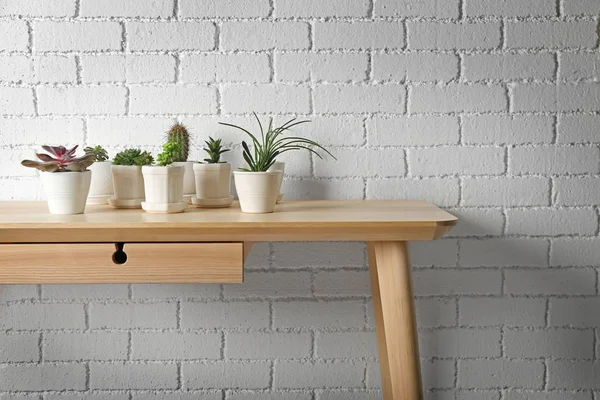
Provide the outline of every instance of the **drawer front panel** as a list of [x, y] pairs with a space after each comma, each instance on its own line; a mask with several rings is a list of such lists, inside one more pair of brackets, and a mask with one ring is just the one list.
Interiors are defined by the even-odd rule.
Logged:
[[244, 247], [243, 243], [127, 243], [118, 245], [109, 243], [73, 244], [64, 243], [60, 244], [0, 244], [0, 284], [106, 283], [243, 283], [243, 269]]

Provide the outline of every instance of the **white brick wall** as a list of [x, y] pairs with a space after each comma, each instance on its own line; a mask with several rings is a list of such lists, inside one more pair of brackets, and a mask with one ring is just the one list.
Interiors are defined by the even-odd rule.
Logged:
[[[339, 161], [323, 161], [305, 154], [287, 158], [289, 175], [284, 184], [285, 198], [423, 198], [448, 209], [462, 220], [446, 240], [411, 245], [426, 400], [600, 400], [600, 227], [600, 67], [598, 27], [599, 0], [252, 0], [0, 0], [0, 200], [44, 198], [35, 173], [17, 164], [42, 144], [101, 144], [113, 152], [135, 144], [156, 152], [169, 125], [178, 120], [187, 123], [197, 144], [214, 134], [233, 144], [242, 140], [238, 133], [218, 125], [219, 120], [248, 125], [252, 110], [282, 120], [296, 115], [314, 121], [301, 130], [332, 149]], [[0, 287], [0, 400], [371, 400], [382, 399], [365, 246], [357, 243], [278, 243], [256, 245], [248, 261], [245, 285], [53, 285]], [[238, 147], [227, 158], [240, 164]]]

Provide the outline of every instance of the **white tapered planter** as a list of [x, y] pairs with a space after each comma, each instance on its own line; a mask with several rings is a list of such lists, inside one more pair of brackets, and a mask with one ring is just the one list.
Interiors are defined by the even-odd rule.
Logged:
[[89, 167], [88, 168], [92, 173], [90, 188], [87, 204], [108, 204], [108, 199], [112, 197], [114, 193], [112, 172], [111, 171], [112, 161], [104, 161], [102, 162], [96, 162]]
[[192, 199], [192, 203], [200, 207], [210, 208], [217, 207], [228, 207], [233, 203], [233, 198], [230, 193], [231, 179], [231, 164], [227, 162], [222, 163], [195, 163], [193, 167], [195, 178], [196, 195]]
[[117, 208], [141, 208], [141, 203], [144, 199], [145, 194], [144, 187], [144, 180], [142, 174], [142, 167], [136, 166], [112, 165], [111, 170], [113, 178], [114, 193], [114, 197], [108, 200], [110, 205]]
[[142, 204], [142, 207], [145, 211], [153, 213], [169, 213], [182, 212], [186, 209], [188, 204], [183, 199], [184, 173], [185, 171], [183, 166], [146, 166], [142, 167], [142, 173], [144, 178], [145, 196], [145, 200]]
[[281, 171], [281, 173], [279, 179], [279, 185], [277, 203], [279, 203], [283, 198], [283, 194], [281, 190], [283, 179], [285, 172], [285, 162], [274, 162], [272, 166], [267, 170], [270, 171]]
[[241, 211], [245, 213], [270, 213], [274, 211], [279, 191], [279, 178], [282, 171], [257, 172], [233, 171], [234, 179], [237, 193], [239, 198]]
[[192, 161], [187, 161], [183, 162], [174, 162], [171, 166], [182, 166], [184, 169], [183, 188], [183, 192], [184, 200], [188, 201], [196, 194], [194, 169], [193, 168], [196, 163]]
[[81, 172], [41, 172], [41, 179], [47, 199], [48, 206], [50, 214], [81, 214], [85, 212], [86, 202], [90, 187], [92, 172], [88, 170]]

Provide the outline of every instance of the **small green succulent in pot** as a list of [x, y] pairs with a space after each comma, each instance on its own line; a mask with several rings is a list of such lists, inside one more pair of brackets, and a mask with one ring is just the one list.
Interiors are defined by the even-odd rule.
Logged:
[[94, 155], [86, 154], [80, 157], [75, 156], [77, 145], [69, 149], [63, 146], [46, 146], [41, 146], [47, 153], [36, 153], [40, 161], [24, 160], [20, 163], [26, 167], [35, 168], [41, 171], [41, 179], [48, 201], [48, 206], [50, 214], [80, 214], [84, 212], [89, 191], [92, 173], [88, 168], [94, 163]]
[[209, 136], [209, 140], [205, 142], [206, 146], [203, 150], [207, 153], [209, 158], [204, 159], [205, 163], [214, 164], [225, 162], [220, 160], [220, 158], [223, 153], [230, 151], [230, 149], [224, 149], [222, 146], [222, 139], [216, 139], [216, 140]]
[[183, 200], [183, 189], [185, 168], [181, 165], [174, 165], [181, 150], [180, 142], [168, 140], [162, 147], [162, 152], [157, 155], [157, 164], [150, 166], [142, 166], [142, 172], [144, 181], [145, 193], [145, 200], [141, 205], [146, 212], [153, 213], [171, 213], [182, 212], [188, 207], [188, 203]]
[[114, 192], [114, 197], [109, 200], [109, 204], [116, 208], [141, 208], [141, 204], [144, 200], [145, 194], [144, 182], [142, 172], [142, 167], [154, 164], [154, 158], [149, 152], [136, 148], [123, 150], [115, 155], [113, 161], [111, 168], [113, 178]]
[[208, 157], [204, 159], [205, 163], [195, 163], [193, 167], [195, 182], [196, 195], [192, 199], [192, 203], [197, 206], [207, 208], [227, 207], [232, 204], [233, 198], [230, 193], [231, 171], [231, 164], [225, 161], [221, 161], [221, 155], [231, 150], [222, 147], [222, 139], [215, 139], [210, 137], [205, 142], [206, 146], [203, 150], [207, 153]]
[[108, 152], [100, 145], [84, 147], [84, 153], [94, 155], [94, 164], [89, 168], [92, 172], [92, 176], [90, 188], [90, 192], [88, 197], [87, 204], [102, 205], [108, 204], [109, 199], [114, 195], [114, 189], [111, 169], [112, 163], [109, 159]]
[[159, 166], [167, 166], [172, 164], [178, 161], [178, 157], [180, 156], [181, 148], [181, 143], [174, 141], [169, 141], [163, 145], [163, 151], [157, 155], [157, 162]]
[[128, 166], [139, 166], [152, 165], [154, 162], [154, 158], [149, 152], [138, 149], [126, 149], [116, 154], [113, 160], [113, 165]]
[[239, 198], [242, 211], [250, 213], [260, 213], [273, 212], [279, 193], [283, 173], [281, 169], [271, 170], [279, 156], [287, 152], [305, 150], [321, 158], [323, 152], [335, 159], [332, 153], [316, 142], [301, 136], [286, 135], [293, 128], [311, 121], [292, 119], [279, 126], [273, 126], [273, 119], [269, 118], [268, 124], [263, 125], [256, 113], [254, 114], [260, 130], [259, 134], [253, 134], [247, 129], [236, 125], [225, 123], [220, 124], [235, 128], [245, 133], [251, 140], [252, 150], [246, 141], [242, 141], [243, 155], [247, 167], [234, 172], [235, 183]]
[[102, 147], [103, 146], [97, 145], [93, 147], [89, 146], [84, 149], [85, 154], [93, 154], [94, 156], [94, 161], [97, 162], [103, 162], [108, 160], [109, 159], [108, 152]]
[[36, 156], [42, 161], [24, 160], [20, 163], [26, 167], [35, 168], [44, 172], [79, 172], [86, 171], [88, 167], [92, 165], [95, 160], [93, 155], [87, 154], [76, 158], [75, 153], [79, 145], [77, 145], [69, 149], [63, 146], [51, 146], [45, 145], [41, 147], [49, 154], [41, 153], [37, 153]]

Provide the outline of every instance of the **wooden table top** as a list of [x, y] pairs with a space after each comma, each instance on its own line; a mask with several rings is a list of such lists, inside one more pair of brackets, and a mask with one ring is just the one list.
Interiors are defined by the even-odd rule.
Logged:
[[226, 209], [210, 209], [190, 208], [181, 214], [150, 214], [140, 210], [115, 209], [108, 206], [88, 206], [84, 215], [49, 215], [46, 202], [0, 202], [0, 243], [58, 243], [89, 242], [159, 242], [268, 241], [378, 241], [431, 240], [439, 238], [456, 224], [457, 218], [439, 208], [424, 201], [412, 200], [323, 200], [319, 201], [285, 201], [277, 205], [275, 212], [270, 214], [245, 214], [240, 211], [237, 203]]

